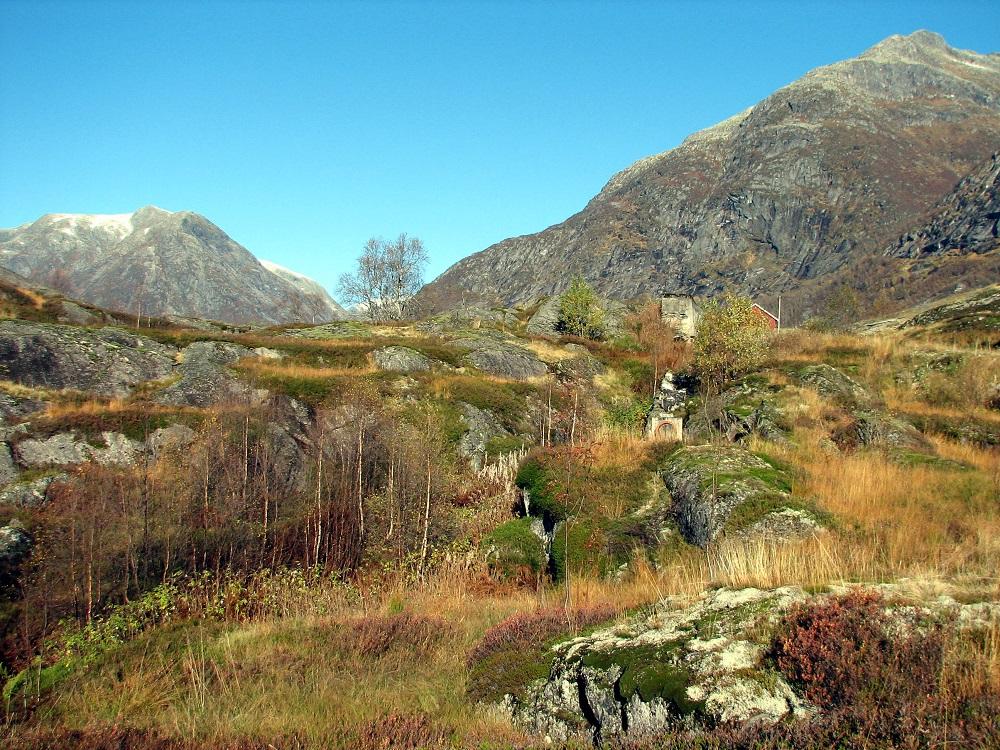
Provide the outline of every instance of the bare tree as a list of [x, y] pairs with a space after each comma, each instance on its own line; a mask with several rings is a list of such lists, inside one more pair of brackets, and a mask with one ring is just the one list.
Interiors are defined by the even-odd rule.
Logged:
[[357, 270], [353, 273], [345, 273], [339, 278], [338, 291], [340, 298], [348, 303], [363, 305], [370, 320], [377, 322], [403, 320], [409, 311], [411, 299], [423, 284], [423, 272], [428, 262], [428, 255], [420, 239], [403, 234], [393, 241], [373, 237], [368, 240], [358, 261]]

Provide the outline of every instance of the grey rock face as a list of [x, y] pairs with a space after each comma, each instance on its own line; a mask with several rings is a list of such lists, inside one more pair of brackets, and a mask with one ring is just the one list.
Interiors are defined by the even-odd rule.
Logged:
[[9, 445], [5, 443], [0, 443], [0, 487], [7, 485], [16, 480], [19, 474], [18, 469], [14, 462], [12, 454]]
[[982, 255], [997, 250], [1000, 244], [1000, 153], [994, 153], [981, 166], [958, 183], [954, 190], [932, 209], [927, 224], [900, 237], [895, 244], [884, 250], [885, 255], [903, 258], [919, 258], [950, 253], [966, 254], [973, 253]]
[[514, 344], [498, 335], [459, 339], [451, 343], [458, 348], [469, 350], [464, 359], [473, 366], [491, 375], [518, 380], [525, 380], [535, 377], [540, 377], [548, 372], [547, 366], [532, 352]]
[[61, 313], [58, 317], [59, 321], [71, 324], [84, 326], [97, 324], [103, 321], [102, 319], [74, 302], [67, 300], [60, 301]]
[[[682, 535], [690, 544], [705, 547], [727, 530], [731, 516], [742, 506], [754, 509], [755, 513], [741, 519], [741, 527], [728, 530], [746, 534], [747, 528], [761, 520], [760, 514], [772, 511], [782, 511], [793, 505], [788, 490], [789, 484], [782, 472], [752, 453], [737, 446], [702, 445], [681, 447], [670, 455], [659, 472], [672, 498], [672, 513]], [[810, 533], [819, 526], [815, 524], [809, 527]], [[767, 530], [766, 524], [759, 529]]]
[[206, 318], [234, 323], [257, 322], [321, 322], [342, 318], [346, 314], [316, 282], [271, 264], [266, 266], [207, 219], [192, 212], [170, 212], [150, 206], [126, 215], [84, 215], [50, 214], [25, 227], [5, 231], [0, 237], [0, 265], [36, 282], [56, 285], [72, 297], [106, 308], [133, 314]]
[[526, 329], [527, 333], [535, 335], [556, 335], [559, 318], [560, 301], [558, 296], [552, 296], [545, 300], [542, 304], [529, 320]]
[[195, 437], [195, 432], [188, 426], [181, 424], [176, 424], [157, 429], [148, 436], [146, 444], [155, 459], [164, 454], [173, 451], [181, 451], [190, 445]]
[[232, 375], [225, 368], [241, 359], [252, 355], [251, 350], [236, 344], [214, 341], [194, 342], [181, 351], [181, 363], [176, 367], [181, 379], [158, 392], [155, 399], [158, 403], [169, 405], [204, 407], [225, 402], [247, 402], [260, 404], [267, 395]]
[[846, 408], [869, 408], [874, 404], [875, 400], [871, 393], [860, 384], [839, 370], [824, 363], [804, 368], [799, 374], [801, 380], [814, 388], [821, 394], [830, 398]]
[[0, 490], [0, 505], [11, 505], [17, 507], [24, 507], [33, 508], [42, 507], [48, 500], [50, 488], [57, 482], [67, 481], [69, 477], [63, 473], [39, 478], [31, 481], [14, 483]]
[[9, 524], [0, 528], [0, 579], [29, 556], [33, 545], [33, 540], [21, 523], [15, 520]]
[[459, 404], [462, 411], [462, 419], [468, 429], [459, 441], [459, 453], [471, 459], [476, 469], [480, 467], [489, 441], [494, 438], [511, 436], [510, 434], [492, 413], [463, 402]]
[[0, 423], [5, 422], [11, 418], [20, 419], [44, 408], [43, 402], [33, 399], [12, 396], [11, 394], [0, 392]]
[[431, 370], [431, 360], [416, 350], [401, 346], [388, 346], [371, 353], [376, 366], [382, 370], [409, 373], [407, 372], [427, 371]]
[[[810, 312], [812, 281], [879, 255], [948, 191], [993, 152], [1000, 141], [1000, 55], [982, 55], [949, 48], [938, 36], [921, 31], [907, 37], [892, 37], [853, 59], [819, 68], [734, 117], [691, 136], [677, 148], [641, 160], [616, 175], [578, 214], [537, 234], [507, 239], [457, 263], [421, 292], [421, 300], [433, 309], [445, 309], [463, 297], [505, 306], [536, 300], [562, 291], [577, 274], [605, 295], [619, 299], [674, 292], [711, 296], [729, 288], [761, 297], [798, 290], [797, 313]], [[939, 145], [928, 150], [924, 137]]]
[[88, 329], [15, 320], [0, 321], [0, 376], [29, 386], [59, 389], [65, 388], [92, 392], [101, 396], [118, 397], [128, 395], [134, 386], [145, 381], [163, 378], [171, 372], [175, 352], [173, 348], [117, 328]]

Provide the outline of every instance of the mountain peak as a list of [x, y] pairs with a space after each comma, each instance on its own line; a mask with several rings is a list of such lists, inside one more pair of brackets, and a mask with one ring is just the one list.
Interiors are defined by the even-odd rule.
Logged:
[[918, 30], [906, 35], [892, 35], [873, 46], [860, 55], [861, 60], [877, 60], [883, 62], [916, 62], [926, 64], [939, 64], [955, 58], [988, 59], [991, 55], [956, 49], [950, 46], [941, 34], [927, 30]]
[[624, 300], [671, 289], [707, 296], [733, 290], [772, 300], [780, 293], [801, 316], [807, 313], [822, 280], [849, 265], [860, 265], [904, 233], [958, 181], [995, 149], [1000, 136], [1000, 55], [953, 50], [941, 36], [928, 30], [887, 38], [858, 57], [817, 68], [734, 117], [690, 136], [681, 145], [620, 170], [582, 211], [540, 233], [507, 239], [455, 264], [420, 293], [425, 305], [434, 310], [474, 298], [488, 304], [529, 303], [562, 290], [573, 275], [580, 275], [606, 296]]
[[150, 204], [127, 214], [47, 214], [33, 223], [0, 233], [0, 266], [38, 283], [51, 285], [77, 298], [106, 308], [146, 314], [209, 318], [234, 323], [257, 322], [273, 323], [334, 320], [344, 316], [344, 312], [317, 282], [287, 269], [274, 270], [258, 263], [255, 257], [204, 216], [188, 211], [171, 212]]

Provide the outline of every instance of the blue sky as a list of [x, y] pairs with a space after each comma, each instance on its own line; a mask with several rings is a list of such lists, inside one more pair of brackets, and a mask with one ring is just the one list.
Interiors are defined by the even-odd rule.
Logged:
[[541, 230], [581, 209], [612, 174], [639, 158], [675, 146], [688, 134], [738, 112], [819, 65], [855, 55], [892, 33], [932, 28], [955, 46], [983, 52], [1000, 51], [1000, 2], [727, 3], [475, 2], [458, 3], [160, 2], [0, 2], [0, 226], [16, 226], [48, 212], [124, 213], [147, 204], [202, 213], [257, 255], [313, 276], [332, 291], [369, 236], [408, 233], [422, 237], [432, 257], [429, 278], [464, 256], [510, 236]]

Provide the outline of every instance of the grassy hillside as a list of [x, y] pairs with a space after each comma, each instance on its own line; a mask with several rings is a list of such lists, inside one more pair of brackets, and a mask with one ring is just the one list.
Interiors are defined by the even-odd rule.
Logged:
[[[193, 431], [187, 446], [122, 465], [88, 463], [23, 470], [19, 483], [59, 471], [68, 477], [45, 503], [0, 505], [0, 526], [16, 519], [34, 535], [33, 555], [17, 572], [4, 571], [5, 747], [71, 747], [540, 747], [545, 744], [496, 704], [549, 673], [553, 643], [599, 626], [652, 615], [665, 597], [693, 598], [705, 589], [796, 586], [819, 593], [844, 584], [887, 585], [916, 603], [947, 595], [962, 603], [1000, 600], [1000, 376], [996, 308], [938, 307], [863, 334], [783, 330], [760, 368], [707, 396], [690, 380], [685, 445], [645, 440], [641, 426], [663, 371], [686, 372], [692, 355], [646, 312], [630, 319], [626, 334], [611, 342], [529, 337], [523, 324], [375, 327], [360, 323], [246, 331], [152, 327], [141, 334], [177, 348], [213, 340], [274, 353], [239, 357], [220, 371], [259, 394], [202, 406], [161, 403], [157, 395], [189, 376], [182, 371], [115, 399], [6, 381], [0, 391], [32, 411], [6, 416], [6, 439], [17, 457], [24, 443], [71, 432], [100, 450], [108, 431], [141, 442], [163, 426], [182, 425]], [[931, 727], [912, 747], [954, 737], [986, 748], [1000, 733], [987, 719], [1000, 691], [1000, 622], [978, 637], [942, 630], [940, 658], [904, 673], [933, 682], [934, 706], [911, 699], [885, 724], [900, 727], [921, 715]], [[830, 737], [865, 738], [869, 696], [852, 693], [807, 732], [782, 724], [770, 731], [724, 726], [699, 736], [704, 747], [825, 747]], [[700, 496], [738, 498], [707, 544], [695, 543], [677, 510], [681, 483]], [[379, 351], [401, 346], [430, 362], [406, 373], [382, 368]], [[681, 747], [692, 741], [681, 725], [642, 747]], [[524, 377], [497, 373], [537, 358], [545, 374]], [[492, 373], [470, 363], [470, 353], [486, 351], [505, 364]], [[809, 518], [809, 533], [784, 533], [774, 519]], [[299, 417], [287, 417], [288, 401], [302, 404]]]

